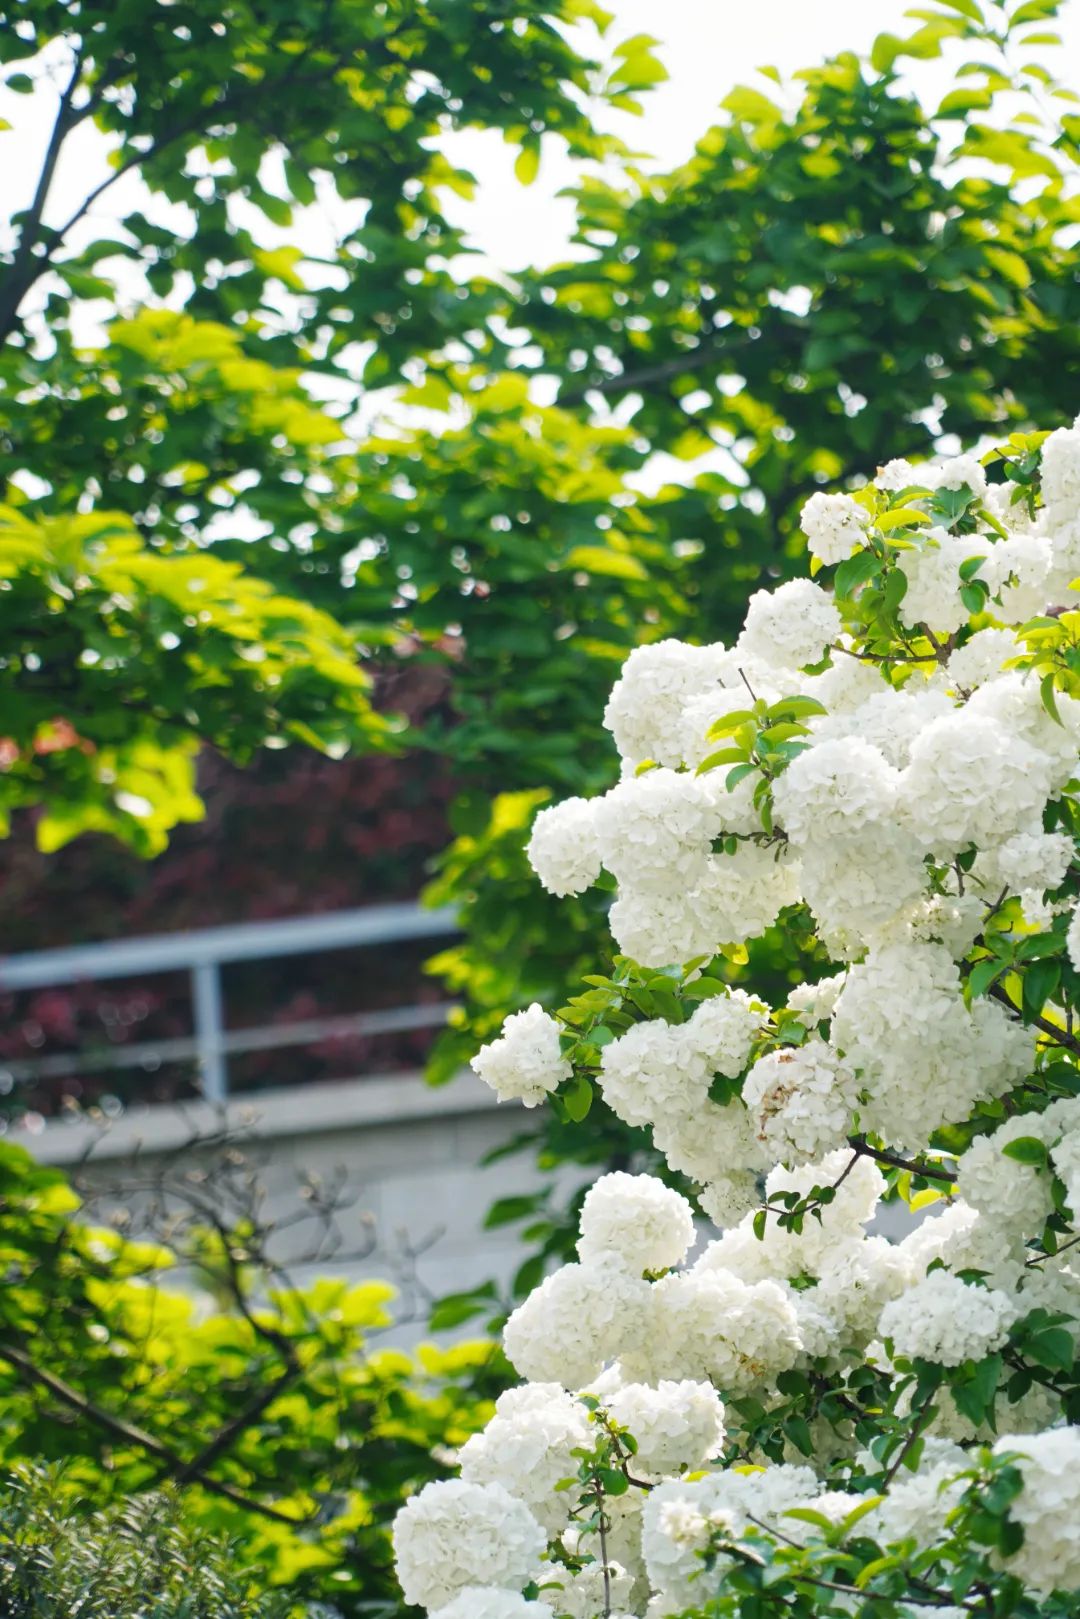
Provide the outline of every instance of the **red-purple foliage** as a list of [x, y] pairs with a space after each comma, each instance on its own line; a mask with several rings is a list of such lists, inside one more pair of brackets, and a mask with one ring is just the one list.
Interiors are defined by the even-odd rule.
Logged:
[[[445, 758], [424, 751], [335, 761], [298, 748], [264, 753], [242, 771], [207, 750], [198, 771], [207, 814], [203, 822], [178, 829], [166, 854], [144, 863], [111, 839], [88, 836], [51, 855], [36, 850], [29, 816], [0, 845], [0, 892], [5, 920], [3, 952], [16, 953], [119, 937], [325, 912], [414, 896], [422, 884], [426, 861], [448, 841], [446, 809], [452, 788]], [[223, 974], [228, 1026], [237, 1028], [361, 1011], [404, 1002], [438, 1001], [443, 993], [420, 969], [435, 945], [423, 941], [387, 950], [355, 949], [229, 966]], [[190, 986], [181, 974], [0, 995], [0, 1084], [3, 1067], [53, 1053], [189, 1035], [191, 1031]], [[432, 1036], [421, 1034], [327, 1039], [318, 1045], [233, 1057], [230, 1082], [239, 1090], [416, 1065]], [[16, 1084], [6, 1099], [11, 1111], [49, 1113], [109, 1096], [147, 1101], [193, 1094], [193, 1067], [172, 1062], [153, 1071], [138, 1069]], [[416, 719], [443, 697], [440, 672], [415, 668], [398, 676], [383, 703]]]

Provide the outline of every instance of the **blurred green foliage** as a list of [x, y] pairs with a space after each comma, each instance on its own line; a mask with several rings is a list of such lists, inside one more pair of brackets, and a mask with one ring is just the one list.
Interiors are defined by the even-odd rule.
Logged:
[[50, 852], [86, 830], [113, 833], [147, 856], [159, 852], [175, 822], [198, 818], [203, 809], [194, 789], [194, 754], [200, 742], [210, 743], [242, 763], [266, 740], [299, 740], [328, 752], [381, 746], [386, 730], [366, 701], [370, 680], [357, 663], [352, 640], [328, 615], [297, 598], [283, 597], [239, 566], [206, 551], [161, 554], [145, 544], [129, 516], [105, 512], [34, 518], [14, 507], [0, 507], [0, 643], [4, 648], [3, 772], [0, 776], [0, 832], [7, 827], [11, 808], [44, 802], [37, 829], [39, 847]]
[[[988, 433], [1073, 420], [1080, 366], [1080, 293], [1073, 246], [1080, 225], [1076, 93], [1055, 83], [1037, 58], [1055, 37], [1018, 6], [941, 3], [906, 42], [885, 35], [865, 61], [848, 52], [766, 91], [740, 87], [724, 99], [725, 121], [705, 134], [687, 165], [660, 177], [628, 167], [619, 184], [587, 177], [578, 188], [578, 243], [586, 259], [520, 275], [511, 309], [514, 343], [489, 335], [488, 364], [558, 379], [561, 409], [618, 408], [641, 466], [658, 450], [688, 465], [652, 495], [628, 494], [652, 549], [633, 548], [651, 574], [645, 613], [636, 586], [608, 581], [611, 622], [636, 616], [636, 641], [674, 633], [699, 642], [726, 638], [739, 627], [749, 591], [788, 572], [802, 548], [797, 513], [817, 487], [862, 481], [891, 456], [924, 456], [945, 435], [967, 444]], [[523, 745], [513, 760], [497, 755], [506, 797], [476, 790], [459, 807], [459, 831], [429, 897], [466, 905], [467, 937], [435, 962], [467, 1007], [436, 1055], [435, 1076], [449, 1078], [514, 1005], [555, 1002], [607, 950], [597, 899], [553, 903], [540, 892], [520, 853], [535, 809], [550, 796], [594, 791], [615, 779], [616, 759], [599, 719], [615, 670], [615, 649], [575, 630], [562, 647], [575, 660], [574, 697], [583, 717], [556, 769], [531, 734], [532, 683], [528, 653], [507, 661], [491, 707], [503, 711], [514, 679]], [[924, 108], [899, 82], [912, 57], [929, 58], [945, 48], [960, 52], [955, 83], [938, 107]], [[667, 558], [666, 594], [657, 589], [658, 554]], [[695, 475], [694, 460], [708, 452], [717, 464]], [[1040, 23], [1059, 9], [1047, 0]]]
[[[495, 310], [499, 290], [450, 273], [467, 246], [441, 213], [444, 193], [469, 194], [473, 178], [441, 154], [445, 136], [462, 129], [496, 130], [519, 151], [519, 172], [534, 168], [543, 134], [559, 138], [578, 157], [615, 153], [619, 144], [594, 131], [589, 97], [631, 106], [634, 88], [661, 72], [647, 49], [624, 51], [601, 69], [564, 36], [567, 23], [597, 36], [607, 18], [590, 0], [486, 0], [480, 10], [448, 0], [328, 0], [219, 7], [202, 0], [167, 6], [42, 0], [0, 31], [6, 88], [56, 99], [55, 126], [0, 267], [0, 437], [6, 476], [4, 648], [0, 664], [0, 736], [9, 773], [7, 806], [43, 804], [43, 847], [90, 830], [116, 833], [144, 854], [160, 850], [172, 825], [193, 815], [191, 752], [207, 742], [243, 763], [257, 746], [298, 741], [330, 752], [386, 745], [388, 726], [373, 713], [359, 664], [370, 659], [373, 639], [401, 644], [391, 608], [400, 579], [383, 586], [372, 623], [361, 623], [342, 568], [366, 536], [365, 489], [349, 453], [348, 415], [373, 385], [402, 382], [418, 355], [457, 339]], [[58, 216], [56, 168], [95, 125], [102, 175], [65, 219]], [[88, 225], [117, 182], [136, 173], [147, 190], [95, 234]], [[180, 600], [184, 579], [205, 579], [201, 609]]]
[[[502, 1383], [504, 1362], [490, 1342], [419, 1348], [414, 1357], [378, 1344], [395, 1290], [384, 1283], [325, 1280], [304, 1288], [294, 1286], [258, 1219], [258, 1187], [237, 1170], [238, 1151], [169, 1183], [169, 1241], [141, 1242], [94, 1222], [60, 1172], [37, 1165], [23, 1149], [0, 1142], [0, 1267], [6, 1283], [0, 1293], [0, 1467], [31, 1459], [64, 1466], [57, 1490], [71, 1510], [120, 1509], [124, 1501], [169, 1484], [179, 1491], [187, 1530], [229, 1540], [266, 1587], [285, 1584], [298, 1599], [330, 1601], [345, 1616], [398, 1611], [386, 1528], [405, 1493], [447, 1472], [448, 1451], [482, 1424]], [[3, 1557], [3, 1494], [0, 1490], [0, 1567]]]

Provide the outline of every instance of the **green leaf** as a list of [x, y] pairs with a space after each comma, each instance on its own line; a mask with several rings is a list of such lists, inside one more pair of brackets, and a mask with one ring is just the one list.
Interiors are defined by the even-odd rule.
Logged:
[[959, 13], [981, 26], [984, 22], [983, 14], [977, 0], [938, 0], [939, 4]]
[[1051, 1370], [1067, 1371], [1072, 1368], [1075, 1357], [1075, 1350], [1072, 1336], [1063, 1326], [1043, 1328], [1023, 1341], [1024, 1356]]
[[567, 1116], [573, 1123], [581, 1123], [588, 1115], [592, 1105], [593, 1091], [592, 1085], [585, 1076], [579, 1075], [562, 1095], [563, 1105]]
[[1031, 271], [1025, 258], [1014, 250], [1005, 248], [996, 243], [984, 243], [982, 250], [984, 256], [1010, 284], [1024, 291], [1031, 285], [1032, 279]]
[[895, 528], [920, 526], [930, 522], [928, 515], [917, 507], [894, 507], [879, 515], [875, 520], [876, 527], [883, 533], [891, 532]]
[[1022, 1008], [1026, 1020], [1031, 1020], [1040, 1014], [1047, 1001], [1057, 993], [1061, 979], [1061, 963], [1057, 959], [1032, 960], [1025, 968], [1022, 975]]
[[600, 545], [582, 545], [574, 548], [564, 559], [563, 566], [568, 569], [600, 576], [628, 580], [644, 580], [648, 578], [647, 570], [635, 556]]
[[489, 1209], [484, 1220], [485, 1229], [494, 1229], [517, 1221], [534, 1214], [543, 1201], [541, 1194], [510, 1196], [496, 1200]]
[[1047, 1166], [1049, 1161], [1048, 1149], [1041, 1139], [1029, 1136], [1021, 1136], [1004, 1145], [1001, 1149], [1003, 1155], [1026, 1165], [1042, 1168]]
[[1059, 12], [1061, 0], [1027, 0], [1008, 18], [1008, 26], [1010, 30], [1025, 23], [1043, 20], [1057, 16]]
[[732, 791], [740, 782], [757, 770], [758, 766], [752, 763], [737, 766], [726, 774], [725, 785], [728, 791]]
[[852, 596], [856, 589], [877, 577], [883, 566], [882, 558], [872, 551], [865, 551], [856, 554], [839, 565], [834, 576], [833, 586], [836, 596], [844, 598]]
[[983, 959], [975, 964], [968, 976], [967, 982], [971, 998], [976, 999], [983, 995], [1003, 970], [1003, 965], [998, 959]]
[[[814, 1452], [814, 1446], [812, 1433], [806, 1419], [800, 1416], [791, 1416], [784, 1421], [782, 1430], [800, 1452], [805, 1456], [811, 1456]], [[796, 1512], [801, 1509], [791, 1509]]]
[[995, 1353], [985, 1357], [975, 1365], [964, 1386], [972, 1392], [973, 1404], [977, 1402], [981, 1412], [980, 1418], [972, 1420], [982, 1421], [991, 1416], [1004, 1362], [1000, 1354]]
[[1058, 725], [1063, 727], [1063, 722], [1057, 707], [1055, 693], [1055, 676], [1051, 673], [1042, 678], [1040, 685], [1040, 694], [1043, 707], [1050, 716]]
[[706, 773], [723, 764], [730, 764], [737, 761], [744, 761], [746, 757], [745, 750], [738, 748], [727, 748], [709, 754], [697, 765], [695, 774], [700, 775]]
[[665, 81], [668, 76], [667, 70], [649, 47], [657, 42], [647, 36], [641, 35], [619, 47], [615, 54], [622, 59], [609, 77], [607, 91], [620, 91], [645, 89]]
[[540, 147], [538, 141], [523, 143], [514, 163], [514, 174], [520, 184], [527, 187], [532, 185], [537, 177], [540, 165]]
[[746, 709], [729, 712], [718, 719], [710, 726], [706, 734], [710, 740], [717, 740], [736, 731], [744, 724], [757, 718], [753, 710]]
[[450, 1330], [489, 1311], [497, 1300], [495, 1285], [489, 1283], [470, 1291], [445, 1296], [436, 1301], [429, 1315], [429, 1326], [432, 1331]]
[[970, 112], [986, 110], [993, 105], [993, 95], [989, 90], [966, 89], [956, 89], [945, 95], [933, 115], [936, 119], [963, 118]]
[[889, 617], [895, 613], [906, 595], [908, 587], [908, 578], [901, 568], [894, 568], [889, 571], [885, 583], [882, 596], [882, 610], [885, 616]]
[[827, 714], [826, 707], [814, 698], [797, 696], [778, 700], [767, 709], [765, 714], [769, 717], [800, 718]]

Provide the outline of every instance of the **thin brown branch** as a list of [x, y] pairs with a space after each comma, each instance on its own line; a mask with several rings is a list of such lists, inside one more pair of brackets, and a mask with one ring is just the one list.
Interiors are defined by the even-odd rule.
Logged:
[[200, 1478], [210, 1466], [229, 1450], [237, 1438], [254, 1424], [285, 1389], [299, 1377], [300, 1369], [297, 1364], [286, 1367], [274, 1381], [263, 1388], [208, 1442], [198, 1454], [172, 1475], [174, 1482], [184, 1484]]
[[13, 329], [19, 306], [26, 292], [46, 267], [44, 261], [35, 269], [35, 250], [38, 244], [44, 211], [64, 141], [81, 116], [73, 113], [72, 101], [80, 80], [83, 66], [83, 56], [80, 49], [75, 55], [71, 75], [60, 96], [57, 113], [49, 139], [32, 201], [20, 226], [18, 243], [4, 284], [0, 291], [0, 342], [4, 341]]
[[938, 1389], [932, 1386], [920, 1405], [913, 1414], [915, 1419], [903, 1443], [885, 1474], [882, 1489], [886, 1491], [930, 1420], [933, 1413], [933, 1401]]
[[636, 392], [701, 369], [707, 364], [744, 349], [756, 341], [745, 328], [727, 327], [701, 333], [697, 346], [669, 359], [611, 376], [601, 377], [561, 392], [556, 402], [558, 408], [569, 408], [584, 402], [590, 393], [604, 395]]
[[1057, 1257], [1064, 1252], [1080, 1243], [1080, 1235], [1070, 1238], [1067, 1242], [1060, 1244], [1054, 1254], [1044, 1253], [1036, 1255], [1025, 1261], [1025, 1268], [1039, 1267], [1049, 1260]]
[[[166, 1444], [135, 1424], [100, 1407], [54, 1374], [37, 1365], [30, 1356], [15, 1346], [0, 1343], [0, 1359], [8, 1364], [26, 1384], [42, 1387], [61, 1403], [97, 1427], [167, 1464], [169, 1476], [178, 1478], [189, 1465]], [[249, 1512], [295, 1528], [302, 1527], [307, 1520], [295, 1517], [247, 1495], [233, 1486], [199, 1471], [188, 1480]]]
[[[885, 1593], [857, 1587], [792, 1570], [790, 1576], [792, 1580], [855, 1596], [864, 1600], [884, 1601], [895, 1605], [898, 1599]], [[924, 1582], [911, 1580], [930, 1594], [920, 1598], [905, 1594], [901, 1601], [905, 1604], [928, 1607], [966, 1607], [964, 1603], [957, 1604], [952, 1596], [942, 1593], [933, 1594]], [[771, 1537], [793, 1549], [801, 1552], [806, 1549], [803, 1544], [752, 1514], [746, 1513], [747, 1519]]]
[[919, 1159], [908, 1159], [886, 1150], [873, 1147], [861, 1136], [848, 1137], [849, 1143], [859, 1155], [867, 1156], [882, 1164], [908, 1171], [919, 1176], [951, 1185], [956, 1181], [955, 1172], [948, 1171], [938, 1165]]
[[599, 1479], [595, 1479], [594, 1488], [597, 1511], [601, 1554], [604, 1595], [604, 1619], [610, 1619], [611, 1611], [611, 1585], [607, 1549], [607, 1526], [603, 1492]]
[[[1040, 1015], [1032, 1016], [1028, 1021], [1064, 1049], [1080, 1056], [1080, 1039]], [[986, 993], [1006, 1006], [1016, 1016], [1021, 1016], [1021, 1009], [1015, 1004], [1001, 985], [993, 984]]]

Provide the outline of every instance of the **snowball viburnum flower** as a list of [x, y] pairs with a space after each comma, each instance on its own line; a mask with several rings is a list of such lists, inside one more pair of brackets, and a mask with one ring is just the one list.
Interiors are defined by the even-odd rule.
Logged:
[[826, 565], [844, 561], [865, 543], [865, 533], [870, 521], [870, 512], [846, 494], [834, 495], [818, 492], [811, 496], [802, 509], [800, 524], [807, 539], [810, 553]]
[[452, 1480], [429, 1484], [407, 1502], [394, 1521], [394, 1544], [397, 1572], [406, 1600], [432, 1609], [448, 1603], [469, 1587], [492, 1585], [520, 1591], [545, 1546], [545, 1534], [527, 1507], [498, 1483], [480, 1485]]
[[994, 1444], [995, 1455], [1013, 1457], [1024, 1484], [1019, 1496], [1009, 1503], [1008, 1516], [1023, 1528], [1024, 1544], [1006, 1559], [1006, 1566], [1040, 1592], [1080, 1589], [1080, 1427], [1072, 1426], [1037, 1434], [1004, 1434]]
[[[815, 493], [801, 513], [811, 555], [831, 568], [866, 548], [868, 565], [755, 592], [734, 648], [661, 641], [628, 657], [605, 710], [622, 774], [610, 791], [543, 809], [533, 826], [528, 858], [550, 893], [577, 894], [605, 873], [614, 959], [556, 1021], [537, 1004], [513, 1015], [472, 1065], [499, 1096], [540, 1103], [577, 1070], [634, 1136], [623, 1167], [581, 1188], [576, 1261], [551, 1270], [510, 1313], [502, 1346], [524, 1383], [500, 1396], [488, 1425], [461, 1445], [461, 1479], [424, 1489], [399, 1514], [394, 1534], [404, 1594], [442, 1619], [697, 1619], [747, 1539], [811, 1553], [845, 1521], [864, 1523], [843, 1545], [855, 1592], [861, 1545], [895, 1550], [896, 1607], [936, 1605], [951, 1619], [957, 1568], [992, 1595], [1007, 1573], [1034, 1594], [1080, 1590], [1080, 1428], [1071, 1425], [1066, 1372], [1080, 1315], [1080, 1102], [1074, 1045], [1080, 968], [1080, 684], [1055, 640], [1071, 581], [1080, 575], [1080, 425], [995, 457], [888, 463], [861, 496]], [[874, 1225], [886, 1182], [877, 1158], [918, 1217], [899, 1241]], [[753, 993], [754, 941], [775, 925], [766, 951], [784, 1000], [775, 1012]], [[988, 1506], [986, 1442], [1021, 1481], [1011, 1499]], [[973, 1505], [1012, 1520], [995, 1549], [971, 1531]], [[928, 1406], [905, 1383], [911, 1363], [934, 1383]], [[828, 961], [828, 976], [797, 984], [798, 963]], [[633, 1173], [646, 1146], [663, 1162], [659, 1174]]]
[[499, 1039], [484, 1046], [471, 1061], [472, 1070], [496, 1093], [500, 1101], [520, 1099], [526, 1107], [535, 1107], [564, 1080], [572, 1075], [572, 1066], [561, 1054], [559, 1025], [536, 1002], [526, 1009], [508, 1016]]

